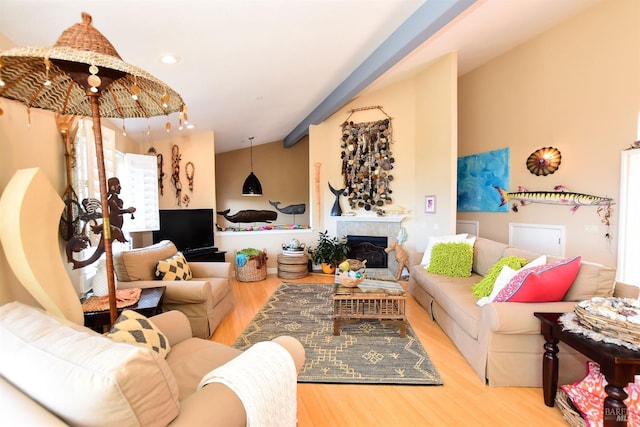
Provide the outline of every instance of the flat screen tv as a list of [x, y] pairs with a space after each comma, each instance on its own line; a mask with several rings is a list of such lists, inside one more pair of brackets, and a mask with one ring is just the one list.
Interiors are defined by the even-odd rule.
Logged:
[[166, 239], [172, 241], [180, 251], [184, 251], [201, 248], [214, 246], [214, 216], [213, 209], [177, 209], [173, 210], [159, 210], [160, 225], [160, 229], [153, 232], [153, 242], [156, 243]]

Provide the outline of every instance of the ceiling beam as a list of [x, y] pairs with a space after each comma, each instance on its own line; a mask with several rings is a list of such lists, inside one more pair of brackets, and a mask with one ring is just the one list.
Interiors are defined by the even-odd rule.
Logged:
[[427, 40], [434, 34], [478, 0], [427, 0], [359, 66], [300, 123], [285, 137], [284, 144], [286, 148], [291, 147], [308, 134], [309, 126], [320, 123], [325, 120], [352, 99], [403, 58]]

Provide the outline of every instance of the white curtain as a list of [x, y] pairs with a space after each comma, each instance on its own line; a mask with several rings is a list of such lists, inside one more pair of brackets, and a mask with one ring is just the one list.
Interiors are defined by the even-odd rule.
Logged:
[[[74, 142], [76, 161], [76, 165], [72, 173], [72, 184], [78, 197], [79, 202], [86, 198], [100, 199], [100, 194], [98, 170], [93, 129], [93, 123], [91, 119], [84, 119], [78, 121], [78, 131]], [[118, 153], [115, 148], [115, 132], [102, 126], [103, 149], [107, 179], [116, 173], [117, 164], [121, 162], [122, 153]], [[95, 263], [81, 269], [78, 273], [71, 276], [77, 290], [82, 293], [91, 288], [91, 278], [95, 275], [96, 267]], [[92, 233], [88, 229], [91, 242], [91, 246], [75, 255], [78, 260], [89, 258], [94, 252], [100, 236]]]
[[620, 210], [619, 238], [617, 274], [616, 281], [632, 285], [640, 286], [640, 187], [640, 149], [631, 149], [622, 152], [621, 165], [620, 202], [619, 206]]

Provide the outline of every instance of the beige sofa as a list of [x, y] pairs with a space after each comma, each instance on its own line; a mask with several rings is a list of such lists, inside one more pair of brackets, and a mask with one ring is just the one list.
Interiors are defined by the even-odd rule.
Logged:
[[155, 280], [156, 265], [158, 261], [168, 259], [178, 252], [173, 242], [166, 240], [156, 244], [141, 248], [114, 253], [114, 267], [117, 278], [117, 287], [121, 289], [132, 288], [144, 288], [160, 286], [167, 286], [163, 301], [163, 310], [178, 310], [185, 314], [189, 320], [194, 336], [203, 338], [207, 338], [211, 336], [219, 324], [234, 308], [234, 301], [230, 281], [232, 270], [231, 264], [226, 262], [188, 262], [194, 279], [186, 281], [159, 281]]
[[[171, 348], [166, 358], [146, 346], [114, 341], [89, 329], [52, 316], [39, 309], [17, 302], [12, 302], [0, 307], [0, 407], [2, 426], [62, 426], [71, 425], [94, 426], [116, 425], [121, 427], [132, 426], [245, 426], [247, 421], [247, 413], [241, 399], [230, 388], [220, 383], [212, 383], [198, 390], [198, 385], [205, 374], [237, 358], [243, 352], [212, 341], [192, 337], [188, 320], [181, 312], [172, 311], [150, 318], [154, 325], [163, 332]], [[279, 401], [271, 394], [266, 407], [276, 402], [296, 416], [295, 375], [304, 362], [304, 348], [295, 338], [283, 336], [274, 340], [289, 352], [283, 352], [270, 343], [270, 351], [277, 351], [285, 363], [277, 369], [263, 361], [264, 347], [257, 347], [251, 364], [269, 375], [288, 375], [288, 390], [293, 389], [293, 398]]]
[[[540, 321], [533, 316], [533, 312], [565, 312], [573, 310], [575, 302], [595, 296], [611, 296], [614, 290], [615, 268], [582, 261], [576, 278], [562, 301], [538, 303], [506, 302], [489, 303], [481, 307], [476, 304], [477, 300], [471, 293], [472, 285], [478, 282], [499, 259], [506, 256], [520, 256], [530, 261], [537, 258], [540, 254], [511, 247], [506, 244], [483, 238], [476, 238], [473, 250], [473, 267], [471, 277], [455, 278], [429, 273], [420, 265], [412, 266], [407, 290], [427, 311], [449, 337], [472, 367], [480, 379], [492, 386], [515, 386], [542, 387], [542, 359], [544, 340], [540, 334]], [[560, 384], [570, 383], [584, 376], [586, 359], [576, 351], [560, 344]], [[559, 258], [548, 257], [547, 263]]]

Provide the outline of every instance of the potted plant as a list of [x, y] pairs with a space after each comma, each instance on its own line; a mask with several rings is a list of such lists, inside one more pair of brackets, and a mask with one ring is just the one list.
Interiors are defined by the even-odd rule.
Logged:
[[314, 264], [321, 264], [323, 272], [329, 274], [333, 274], [335, 271], [336, 265], [343, 261], [348, 256], [350, 249], [347, 244], [346, 239], [342, 238], [332, 237], [328, 236], [328, 231], [320, 232], [317, 246], [313, 249], [309, 250], [310, 257]]

